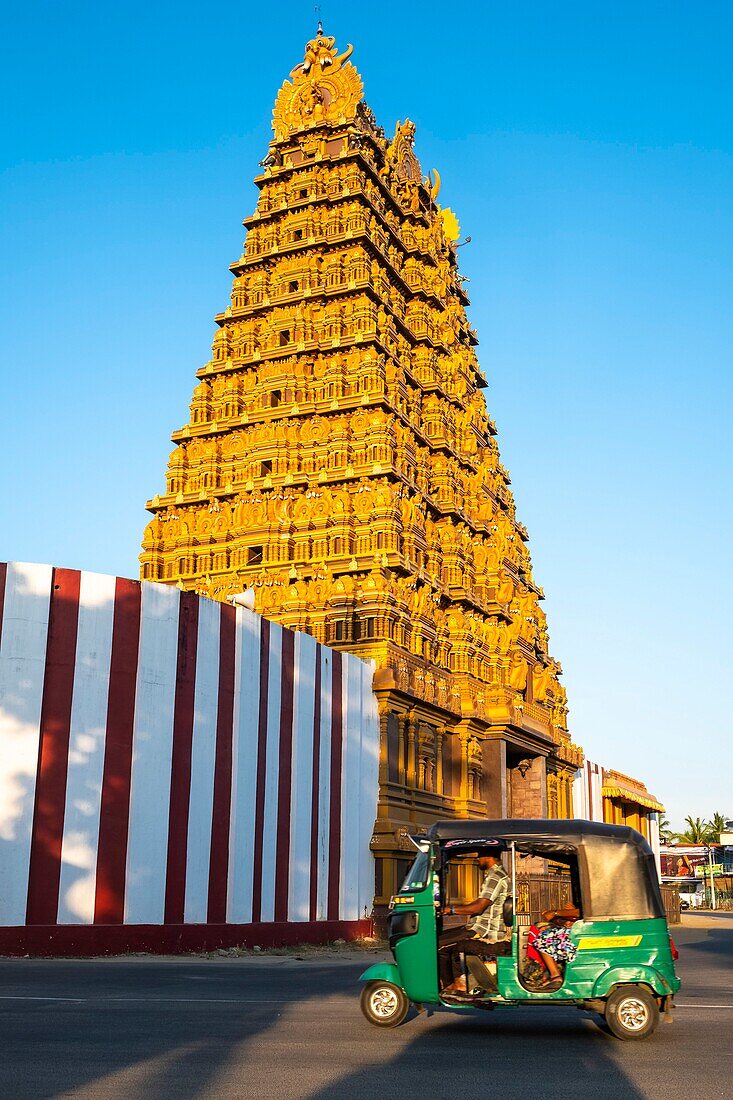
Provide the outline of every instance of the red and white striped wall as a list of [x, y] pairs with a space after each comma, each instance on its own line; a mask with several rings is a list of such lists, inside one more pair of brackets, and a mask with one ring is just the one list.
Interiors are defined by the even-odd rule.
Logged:
[[602, 789], [603, 783], [603, 769], [600, 765], [593, 763], [586, 758], [582, 766], [575, 774], [573, 785], [573, 813], [576, 818], [600, 822], [604, 821]]
[[163, 585], [40, 565], [0, 563], [0, 953], [104, 953], [117, 950], [165, 950], [325, 939], [364, 932], [374, 893], [373, 861], [369, 848], [378, 794], [378, 722], [371, 666], [352, 656], [327, 649], [307, 635], [286, 630], [253, 613]]

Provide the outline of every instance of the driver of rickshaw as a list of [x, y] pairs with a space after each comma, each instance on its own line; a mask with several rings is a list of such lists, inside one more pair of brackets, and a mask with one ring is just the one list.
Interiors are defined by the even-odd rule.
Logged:
[[502, 913], [509, 889], [509, 878], [501, 863], [497, 853], [479, 855], [478, 862], [484, 874], [478, 897], [471, 902], [445, 907], [442, 911], [443, 915], [460, 915], [469, 918], [457, 927], [445, 929], [440, 938], [439, 963], [441, 986], [444, 992], [468, 992], [461, 956], [467, 954], [483, 959], [493, 959], [498, 955], [509, 954], [511, 949], [505, 938], [505, 929]]

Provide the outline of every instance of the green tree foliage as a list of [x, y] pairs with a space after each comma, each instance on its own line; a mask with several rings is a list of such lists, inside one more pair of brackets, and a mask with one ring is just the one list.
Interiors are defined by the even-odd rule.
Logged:
[[687, 828], [684, 832], [674, 834], [668, 831], [670, 825], [665, 818], [660, 821], [660, 838], [664, 839], [671, 838], [675, 839], [680, 843], [690, 845], [718, 845], [720, 841], [720, 832], [725, 831], [727, 818], [725, 814], [715, 812], [710, 821], [705, 821], [699, 817], [686, 816], [685, 820]]
[[710, 820], [709, 825], [712, 836], [712, 843], [719, 843], [720, 837], [720, 833], [726, 831], [726, 821], [729, 820], [723, 813], [716, 812]]
[[689, 845], [702, 845], [710, 843], [710, 824], [704, 821], [699, 817], [694, 818], [688, 815], [685, 820], [688, 827], [684, 832], [677, 834], [677, 838], [681, 843]]

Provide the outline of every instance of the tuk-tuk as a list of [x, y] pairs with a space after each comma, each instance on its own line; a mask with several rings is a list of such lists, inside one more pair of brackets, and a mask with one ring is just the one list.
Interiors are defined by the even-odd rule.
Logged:
[[[398, 893], [391, 899], [387, 933], [395, 962], [374, 965], [362, 974], [361, 1011], [375, 1026], [392, 1027], [403, 1022], [412, 1004], [419, 1008], [440, 1005], [462, 1011], [506, 1005], [570, 1004], [602, 1014], [612, 1034], [622, 1039], [641, 1039], [655, 1031], [661, 1011], [671, 1022], [674, 995], [681, 986], [673, 964], [678, 955], [670, 937], [653, 854], [646, 840], [633, 828], [578, 820], [454, 820], [436, 823], [423, 835], [411, 838], [418, 854]], [[480, 856], [498, 853], [509, 878], [503, 916], [507, 936], [493, 963], [465, 951], [459, 958], [466, 976], [466, 993], [460, 995], [439, 984], [439, 944], [454, 893], [471, 878], [471, 866]], [[556, 874], [579, 917], [566, 925], [571, 945], [556, 988], [546, 989], [533, 973], [528, 946], [539, 925], [539, 913], [531, 912], [528, 865]]]

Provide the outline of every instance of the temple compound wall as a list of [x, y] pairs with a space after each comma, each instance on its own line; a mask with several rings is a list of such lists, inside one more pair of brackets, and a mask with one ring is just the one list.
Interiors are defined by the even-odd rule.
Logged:
[[0, 954], [101, 954], [131, 950], [167, 951], [352, 938], [369, 930], [374, 892], [374, 862], [369, 848], [377, 807], [379, 734], [372, 665], [248, 611], [169, 586], [41, 565], [0, 564]]

